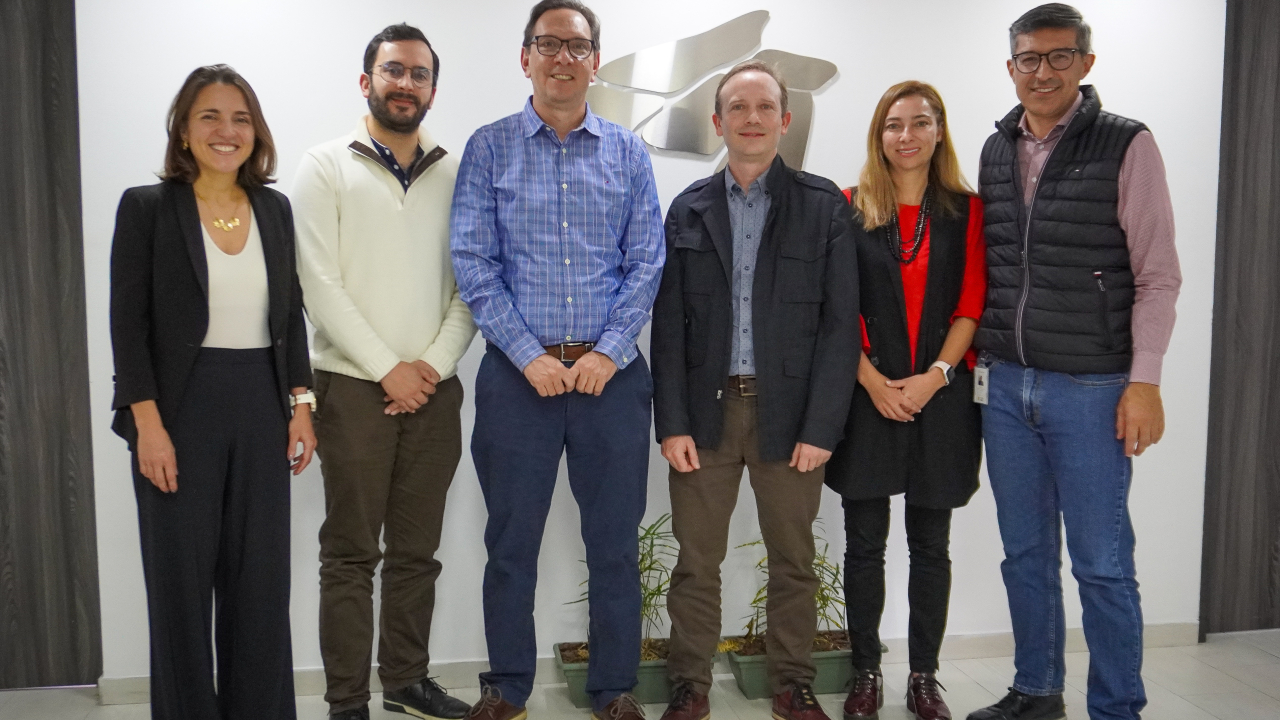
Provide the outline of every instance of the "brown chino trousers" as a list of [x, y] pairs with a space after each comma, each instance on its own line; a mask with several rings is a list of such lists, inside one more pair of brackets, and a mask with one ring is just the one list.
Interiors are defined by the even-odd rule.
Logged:
[[749, 472], [769, 567], [766, 641], [768, 674], [775, 695], [795, 684], [811, 684], [816, 671], [810, 654], [817, 626], [815, 596], [819, 585], [812, 566], [815, 554], [812, 527], [818, 513], [824, 477], [823, 467], [804, 474], [788, 466], [788, 461], [764, 462], [759, 458], [756, 396], [743, 397], [732, 389], [724, 392], [724, 430], [721, 444], [717, 449], [697, 448], [701, 468], [688, 473], [669, 472], [673, 532], [679, 544], [679, 557], [673, 573], [666, 606], [672, 623], [667, 673], [675, 684], [689, 684], [697, 693], [708, 694], [712, 681], [711, 663], [720, 638], [722, 621], [720, 567], [726, 555], [730, 518], [735, 506], [744, 466]]
[[460, 417], [464, 389], [458, 377], [442, 380], [426, 405], [413, 414], [386, 415], [382, 385], [336, 373], [316, 371], [317, 408], [315, 426], [325, 491], [326, 517], [320, 531], [320, 583], [319, 636], [327, 683], [326, 699], [335, 713], [368, 703], [373, 634], [373, 574], [382, 561], [378, 670], [384, 690], [401, 689], [428, 676], [428, 645], [440, 564], [434, 556], [440, 544], [445, 498], [462, 453]]

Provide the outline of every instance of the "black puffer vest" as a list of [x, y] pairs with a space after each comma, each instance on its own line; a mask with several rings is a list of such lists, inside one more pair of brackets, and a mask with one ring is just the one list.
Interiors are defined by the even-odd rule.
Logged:
[[1072, 373], [1127, 373], [1132, 357], [1130, 323], [1135, 286], [1125, 235], [1118, 220], [1118, 181], [1121, 164], [1131, 141], [1145, 126], [1135, 121], [1101, 111], [1101, 103], [1092, 86], [1081, 86], [1083, 101], [1045, 164], [1030, 206], [1023, 204], [1016, 147], [1023, 107], [1019, 105], [998, 123], [982, 150], [980, 178], [989, 271], [987, 306], [974, 342], [977, 347], [1002, 358], [1049, 371]]

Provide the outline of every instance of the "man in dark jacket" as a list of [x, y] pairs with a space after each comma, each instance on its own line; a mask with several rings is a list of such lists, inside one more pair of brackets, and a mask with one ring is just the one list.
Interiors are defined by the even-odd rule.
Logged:
[[989, 398], [982, 411], [989, 472], [1006, 558], [1002, 565], [1016, 645], [1014, 682], [1009, 694], [996, 705], [973, 712], [968, 720], [1050, 720], [1063, 717], [1065, 623], [1060, 575], [1062, 526], [1080, 591], [1085, 636], [1089, 646], [1088, 709], [1092, 720], [1135, 720], [1146, 703], [1141, 673], [1143, 624], [1134, 566], [1134, 533], [1127, 505], [1133, 458], [1161, 438], [1164, 422], [1159, 385], [1162, 360], [1171, 336], [1180, 281], [1171, 202], [1161, 157], [1150, 132], [1141, 123], [1103, 111], [1096, 90], [1079, 84], [1093, 65], [1088, 25], [1073, 7], [1050, 3], [1029, 11], [1009, 28], [1013, 55], [1007, 65], [1021, 103], [1001, 122], [984, 147], [980, 172], [989, 273], [988, 302], [974, 343], [983, 351], [979, 371], [989, 371]]
[[673, 203], [666, 221], [667, 262], [654, 309], [652, 348], [657, 437], [669, 462], [673, 531], [681, 546], [667, 601], [672, 625], [668, 668], [677, 690], [663, 720], [701, 720], [707, 716], [712, 659], [721, 630], [720, 569], [744, 465], [749, 469], [769, 563], [767, 648], [776, 719], [826, 720], [810, 688], [815, 672], [810, 653], [816, 629], [813, 523], [819, 510], [824, 464], [842, 436], [859, 358], [857, 269], [848, 202], [831, 181], [786, 167], [776, 150], [790, 120], [785, 85], [768, 64], [749, 62], [734, 67], [719, 84], [713, 121], [728, 148], [728, 169], [689, 186]]

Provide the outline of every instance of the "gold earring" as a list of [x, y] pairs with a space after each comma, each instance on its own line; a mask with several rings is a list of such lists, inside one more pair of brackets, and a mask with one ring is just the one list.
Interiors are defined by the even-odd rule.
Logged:
[[189, 147], [187, 140], [183, 140], [182, 145], [182, 149], [186, 151]]

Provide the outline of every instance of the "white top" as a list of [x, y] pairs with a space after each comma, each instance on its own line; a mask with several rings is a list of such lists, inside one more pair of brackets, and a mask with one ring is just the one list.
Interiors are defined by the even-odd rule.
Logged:
[[[308, 150], [298, 169], [290, 195], [296, 226], [297, 267], [309, 321], [317, 327], [312, 346], [312, 367], [370, 381], [379, 381], [399, 362], [426, 361], [445, 379], [455, 375], [457, 363], [471, 344], [477, 330], [455, 284], [449, 245], [450, 208], [458, 164], [453, 155], [445, 155], [427, 169], [405, 190], [397, 178], [377, 161], [349, 147], [355, 141], [376, 155], [363, 119], [353, 133]], [[437, 146], [423, 128], [418, 142], [428, 153]]]
[[231, 256], [220, 249], [202, 223], [201, 227], [208, 269], [209, 291], [209, 318], [208, 329], [202, 345], [208, 347], [242, 349], [269, 347], [271, 343], [268, 326], [269, 301], [265, 259], [258, 226], [251, 213], [248, 236], [244, 248], [237, 254]]

